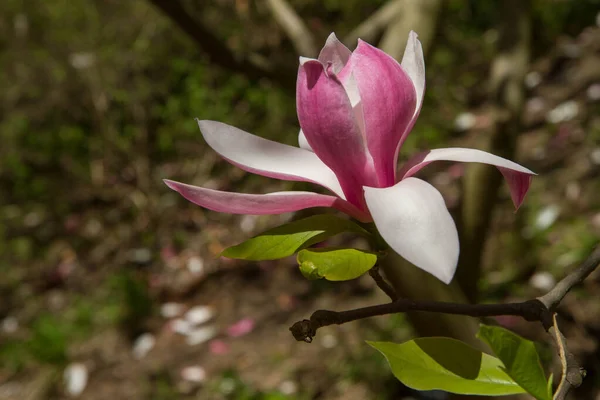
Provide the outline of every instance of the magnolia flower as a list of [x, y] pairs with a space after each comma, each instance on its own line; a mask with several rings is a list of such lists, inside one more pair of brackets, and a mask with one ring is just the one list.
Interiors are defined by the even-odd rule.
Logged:
[[331, 195], [299, 191], [277, 192], [263, 195], [226, 192], [165, 180], [166, 184], [191, 202], [215, 211], [242, 214], [275, 214], [313, 207], [333, 207], [363, 222], [373, 222], [390, 247], [410, 262], [447, 283], [451, 281], [458, 261], [459, 247], [457, 230], [439, 191], [428, 183], [413, 176], [432, 161], [479, 162], [497, 166], [509, 185], [514, 206], [519, 208], [529, 187], [533, 172], [513, 162], [479, 150], [456, 148], [436, 149], [414, 156], [398, 172], [396, 168], [399, 150], [415, 123], [422, 105], [425, 86], [425, 73], [422, 47], [415, 33], [411, 32], [401, 64], [382, 51], [361, 40], [353, 53], [331, 33], [317, 59], [301, 58], [297, 81], [297, 111], [300, 124], [299, 147], [269, 141], [220, 122], [198, 121], [200, 129], [207, 143], [226, 160], [249, 172], [273, 178], [316, 183], [330, 190]]

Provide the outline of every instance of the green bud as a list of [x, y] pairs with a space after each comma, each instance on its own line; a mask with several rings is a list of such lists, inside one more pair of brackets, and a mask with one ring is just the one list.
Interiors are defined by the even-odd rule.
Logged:
[[318, 269], [313, 262], [309, 261], [304, 261], [299, 264], [299, 266], [300, 270], [304, 277], [310, 280], [322, 279], [324, 277], [319, 274]]

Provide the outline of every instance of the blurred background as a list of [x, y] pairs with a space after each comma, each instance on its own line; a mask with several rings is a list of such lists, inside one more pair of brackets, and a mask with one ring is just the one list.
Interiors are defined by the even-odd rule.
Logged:
[[[495, 168], [438, 163], [427, 168], [421, 174], [441, 190], [460, 227], [463, 250], [454, 289], [457, 298], [483, 302], [521, 301], [544, 293], [589, 253], [600, 237], [600, 0], [509, 0], [501, 2], [466, 0], [47, 0], [3, 0], [0, 4], [0, 366], [0, 399], [30, 400], [78, 398], [97, 399], [445, 399], [444, 393], [415, 393], [402, 386], [391, 375], [383, 357], [365, 344], [364, 339], [402, 341], [431, 330], [457, 336], [452, 320], [434, 316], [387, 316], [320, 330], [312, 345], [295, 342], [287, 328], [320, 308], [342, 310], [386, 301], [368, 277], [342, 283], [304, 280], [293, 258], [273, 262], [251, 263], [217, 258], [222, 249], [298, 215], [264, 217], [227, 215], [206, 211], [185, 201], [162, 184], [163, 177], [224, 190], [258, 193], [296, 188], [314, 190], [311, 186], [252, 176], [224, 162], [204, 144], [194, 118], [219, 120], [264, 137], [296, 145], [298, 130], [294, 95], [298, 55], [315, 56], [332, 30], [353, 50], [358, 36], [401, 59], [409, 29], [417, 31], [426, 52], [427, 93], [419, 121], [401, 152], [402, 161], [418, 150], [457, 146], [485, 149], [515, 160], [538, 173], [522, 208], [515, 213], [505, 186]], [[575, 399], [600, 399], [600, 280], [597, 273], [564, 300], [561, 307], [568, 344], [589, 373]], [[541, 327], [513, 318], [498, 318], [496, 322], [538, 342], [545, 367], [559, 375], [554, 353]], [[408, 272], [395, 283], [404, 296], [436, 298], [442, 289]]]

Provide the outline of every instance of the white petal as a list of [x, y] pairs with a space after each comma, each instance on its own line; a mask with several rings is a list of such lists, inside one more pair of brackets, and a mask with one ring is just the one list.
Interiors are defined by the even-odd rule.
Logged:
[[360, 94], [356, 80], [354, 74], [350, 73], [347, 78], [343, 78], [342, 83], [350, 100], [352, 107], [354, 108], [360, 103], [361, 99]]
[[310, 151], [272, 141], [256, 136], [234, 127], [220, 122], [203, 120], [197, 122], [207, 143], [224, 158], [235, 165], [247, 171], [269, 177], [286, 180], [314, 182], [327, 188], [343, 199], [345, 198], [339, 183], [333, 171], [322, 162], [315, 154]]
[[302, 130], [300, 130], [298, 138], [299, 147], [306, 150], [313, 152], [313, 151], [304, 134]]
[[431, 150], [416, 156], [408, 161], [406, 166], [401, 169], [407, 173], [398, 176], [401, 178], [412, 176], [419, 170], [428, 164], [434, 161], [474, 162], [487, 164], [509, 169], [514, 171], [531, 175], [536, 175], [534, 172], [514, 162], [484, 151], [475, 149], [461, 148], [441, 148]]
[[365, 197], [368, 208], [379, 231], [390, 247], [404, 258], [418, 267], [430, 273], [448, 285], [452, 279], [456, 269], [459, 253], [459, 243], [457, 229], [438, 190], [428, 183], [416, 178], [408, 178], [391, 187], [385, 188], [377, 188], [365, 187]]
[[420, 111], [423, 99], [425, 87], [425, 72], [424, 57], [422, 47], [417, 35], [414, 31], [410, 31], [407, 43], [401, 64], [402, 67], [414, 84], [416, 92], [416, 103], [415, 116], [417, 116]]
[[336, 74], [340, 72], [349, 60], [351, 52], [346, 46], [339, 41], [334, 33], [331, 33], [320, 53], [318, 59], [325, 65], [331, 62], [333, 71]]
[[399, 180], [412, 176], [422, 168], [435, 161], [475, 162], [488, 164], [496, 166], [500, 171], [509, 185], [512, 200], [517, 210], [522, 203], [529, 188], [532, 176], [536, 174], [530, 170], [514, 162], [481, 150], [460, 148], [443, 148], [432, 150], [413, 156], [402, 168], [397, 176]]

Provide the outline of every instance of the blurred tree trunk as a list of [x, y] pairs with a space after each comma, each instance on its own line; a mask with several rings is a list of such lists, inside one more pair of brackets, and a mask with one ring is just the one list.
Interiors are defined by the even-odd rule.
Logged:
[[[521, 129], [522, 111], [525, 98], [524, 79], [528, 69], [530, 53], [531, 19], [531, 0], [508, 0], [501, 4], [500, 11], [498, 51], [490, 70], [490, 100], [492, 124], [489, 134], [482, 136], [477, 148], [510, 159], [514, 159], [517, 137]], [[496, 169], [486, 165], [472, 163], [467, 167], [464, 179], [464, 195], [459, 226], [461, 237], [461, 251], [457, 276], [459, 283], [471, 301], [477, 301], [478, 295], [477, 284], [481, 275], [482, 256], [499, 190], [503, 178]]]

